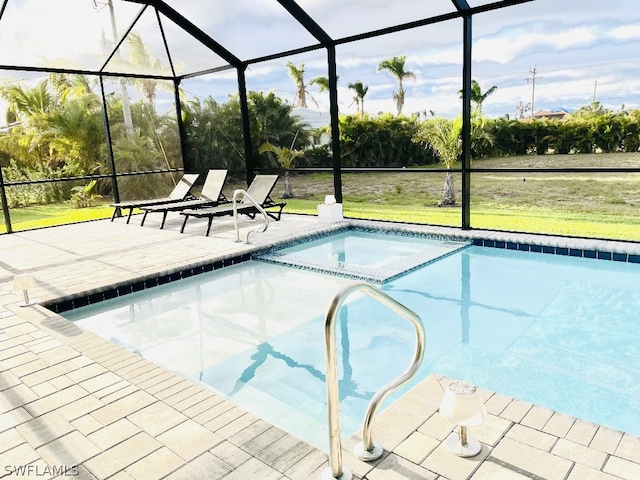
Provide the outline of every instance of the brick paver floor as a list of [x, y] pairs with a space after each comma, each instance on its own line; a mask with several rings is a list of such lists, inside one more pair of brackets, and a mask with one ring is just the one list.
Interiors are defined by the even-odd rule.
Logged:
[[[21, 297], [9, 289], [14, 274], [31, 272], [39, 285], [30, 294], [41, 302], [84, 298], [87, 292], [98, 294], [107, 287], [122, 286], [249, 253], [289, 238], [338, 227], [319, 223], [317, 217], [285, 215], [262, 235], [253, 233], [250, 245], [235, 242], [232, 220], [216, 221], [210, 237], [204, 237], [204, 224], [193, 223], [185, 234], [179, 234], [180, 218], [171, 214], [163, 231], [150, 219], [143, 228], [124, 219], [98, 221], [0, 236], [0, 478], [163, 479], [319, 479], [328, 465], [327, 455], [217, 395], [83, 329], [41, 306], [18, 307]], [[343, 461], [357, 479], [382, 480], [410, 479], [487, 480], [555, 479], [562, 480], [636, 480], [640, 478], [640, 438], [599, 426], [489, 391], [481, 391], [489, 414], [484, 424], [469, 431], [483, 443], [478, 457], [463, 459], [450, 454], [442, 442], [453, 429], [436, 411], [449, 379], [431, 375], [376, 418], [374, 437], [386, 449], [382, 458], [370, 464], [358, 460], [351, 451], [358, 438], [343, 441]], [[515, 241], [567, 243], [567, 239], [487, 232], [467, 232], [441, 227], [416, 227], [422, 231]], [[576, 248], [620, 250], [638, 247], [627, 243], [575, 240]], [[254, 228], [254, 222], [246, 220], [241, 228]]]

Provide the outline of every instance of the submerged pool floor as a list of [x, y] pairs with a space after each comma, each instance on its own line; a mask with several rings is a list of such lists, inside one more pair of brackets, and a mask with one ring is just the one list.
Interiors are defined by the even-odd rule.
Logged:
[[[613, 428], [640, 435], [640, 290], [634, 289], [640, 274], [640, 265], [469, 246], [384, 284], [382, 289], [421, 316], [427, 331], [426, 357], [413, 385], [432, 372], [472, 382], [485, 388]], [[333, 294], [349, 279], [263, 262], [251, 261], [221, 270], [64, 314], [67, 318], [180, 374], [202, 382], [251, 411], [320, 448], [327, 446], [323, 340], [324, 314]], [[410, 362], [415, 340], [411, 326], [367, 297], [355, 297], [344, 306], [338, 320], [339, 367], [342, 429], [349, 434], [358, 429], [371, 396], [383, 385], [403, 371]]]

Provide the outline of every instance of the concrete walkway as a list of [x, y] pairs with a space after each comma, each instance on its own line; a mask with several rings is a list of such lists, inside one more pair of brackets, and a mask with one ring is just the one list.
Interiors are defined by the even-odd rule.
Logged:
[[[319, 479], [327, 464], [327, 455], [215, 394], [81, 328], [41, 306], [19, 308], [21, 297], [9, 289], [14, 274], [32, 272], [39, 285], [31, 294], [41, 302], [56, 300], [84, 303], [90, 293], [94, 299], [120, 288], [124, 291], [133, 283], [171, 279], [200, 272], [215, 262], [223, 262], [295, 236], [308, 235], [337, 227], [319, 223], [315, 217], [285, 215], [264, 234], [251, 234], [251, 246], [235, 242], [231, 219], [216, 221], [210, 237], [204, 237], [205, 224], [191, 221], [184, 235], [179, 233], [180, 217], [170, 215], [163, 231], [151, 219], [141, 228], [135, 217], [128, 226], [123, 219], [98, 221], [0, 236], [0, 478], [161, 479]], [[378, 416], [374, 436], [386, 449], [383, 458], [372, 464], [361, 462], [350, 452], [357, 439], [345, 440], [343, 460], [356, 479], [383, 480], [408, 479], [481, 479], [636, 480], [640, 478], [640, 438], [570, 417], [499, 394], [482, 390], [489, 416], [483, 425], [469, 431], [484, 444], [480, 455], [471, 459], [455, 458], [441, 443], [453, 428], [436, 412], [449, 379], [431, 376]], [[620, 242], [602, 242], [488, 232], [468, 232], [440, 227], [414, 227], [422, 231], [507, 241], [552, 244], [638, 254], [637, 245]], [[256, 224], [247, 220], [242, 225], [245, 233]]]

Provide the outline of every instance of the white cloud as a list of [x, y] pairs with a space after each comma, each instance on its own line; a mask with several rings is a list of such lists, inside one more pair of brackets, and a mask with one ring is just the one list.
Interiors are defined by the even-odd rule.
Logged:
[[521, 30], [498, 36], [479, 39], [473, 46], [473, 56], [475, 61], [482, 62], [486, 61], [502, 64], [506, 64], [513, 61], [522, 55], [533, 50], [546, 49], [550, 51], [560, 51], [587, 46], [595, 42], [598, 38], [592, 27], [582, 26], [555, 33], [550, 33], [541, 31], [525, 32]]
[[609, 34], [613, 38], [617, 40], [627, 41], [628, 40], [640, 40], [640, 24], [630, 24], [614, 28]]

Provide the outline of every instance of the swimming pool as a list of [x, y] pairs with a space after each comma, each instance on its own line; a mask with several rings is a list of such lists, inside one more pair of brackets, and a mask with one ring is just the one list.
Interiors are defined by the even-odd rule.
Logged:
[[[380, 288], [420, 315], [428, 332], [423, 366], [413, 384], [433, 372], [468, 381], [498, 392], [620, 430], [640, 435], [640, 279], [640, 265], [472, 246], [450, 254], [386, 283]], [[65, 313], [66, 317], [99, 334], [191, 379], [198, 380], [276, 425], [321, 448], [326, 448], [327, 438], [322, 324], [331, 298], [350, 279], [255, 260]], [[367, 297], [354, 298], [340, 312], [338, 326], [339, 364], [342, 432], [347, 435], [360, 428], [368, 400], [383, 384], [403, 371], [409, 363], [415, 341], [412, 328]]]

